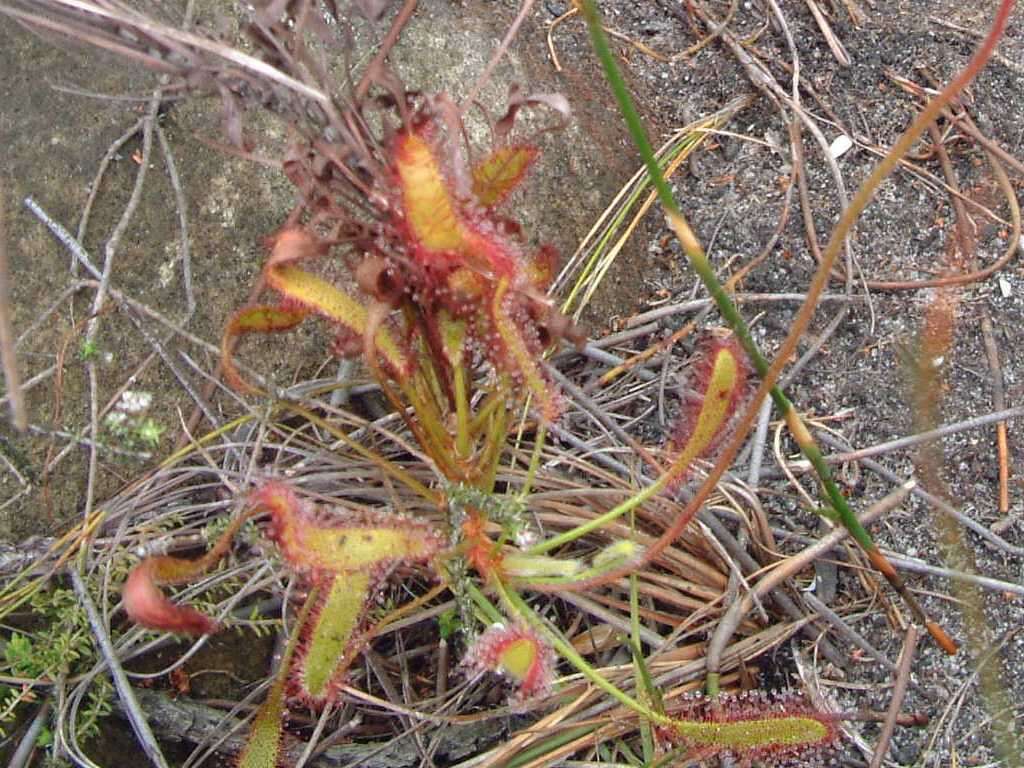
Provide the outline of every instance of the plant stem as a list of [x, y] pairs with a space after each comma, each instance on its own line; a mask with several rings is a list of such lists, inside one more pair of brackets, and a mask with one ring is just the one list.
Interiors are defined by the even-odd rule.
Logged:
[[77, 568], [70, 568], [69, 571], [74, 591], [86, 613], [97, 646], [108, 669], [119, 697], [125, 708], [130, 724], [143, 751], [151, 764], [160, 768], [167, 768], [167, 763], [151, 730], [146, 717], [140, 708], [126, 674], [118, 659], [105, 624], [89, 594], [84, 581]]
[[[593, 0], [579, 0], [579, 7], [588, 27], [593, 45], [631, 135], [640, 153], [672, 227], [695, 271], [748, 355], [763, 382], [743, 422], [748, 423], [765, 395], [770, 394], [802, 451], [819, 476], [824, 492], [841, 520], [878, 570], [882, 573], [941, 647], [949, 653], [956, 653], [956, 645], [937, 624], [929, 619], [920, 605], [903, 583], [890, 562], [882, 555], [866, 530], [860, 525], [843, 495], [834, 482], [820, 450], [790, 401], [774, 383], [810, 321], [844, 240], [883, 179], [889, 175], [926, 127], [934, 121], [953, 96], [964, 88], [980, 70], [991, 54], [1007, 23], [1014, 0], [1002, 0], [989, 34], [967, 66], [938, 96], [931, 100], [874, 170], [844, 211], [823, 254], [800, 311], [774, 362], [770, 365], [757, 347], [745, 322], [716, 276], [707, 256], [675, 201], [655, 157], [638, 114], [615, 61]], [[719, 463], [731, 458], [727, 449]], [[707, 482], [717, 479], [713, 471]]]
[[470, 449], [469, 432], [469, 408], [465, 369], [461, 364], [453, 367], [454, 391], [456, 410], [456, 422], [457, 426], [456, 439], [456, 449], [459, 459], [464, 460], [469, 456]]
[[389, 475], [425, 499], [437, 503], [441, 500], [441, 495], [436, 491], [428, 488], [413, 477], [401, 466], [387, 459], [353, 439], [341, 429], [320, 417], [309, 409], [295, 402], [289, 401], [281, 404], [282, 408], [293, 411], [317, 426], [329, 432], [358, 454], [379, 467], [384, 473]]
[[521, 500], [525, 500], [529, 493], [538, 468], [546, 437], [547, 427], [547, 423], [542, 421], [539, 426], [535, 439], [534, 449], [531, 453], [531, 458], [523, 484], [519, 492], [518, 496]]
[[672, 722], [668, 717], [652, 710], [624, 692], [610, 682], [588, 663], [558, 632], [554, 630], [539, 616], [531, 608], [515, 591], [508, 589], [496, 578], [490, 582], [501, 598], [509, 612], [521, 618], [548, 639], [556, 651], [593, 684], [623, 705], [642, 716], [646, 721], [666, 725]]

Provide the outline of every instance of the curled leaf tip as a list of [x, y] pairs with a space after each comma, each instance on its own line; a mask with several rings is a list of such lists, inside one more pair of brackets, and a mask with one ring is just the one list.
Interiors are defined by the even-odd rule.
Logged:
[[157, 577], [160, 561], [175, 560], [175, 558], [151, 558], [140, 563], [131, 571], [123, 588], [123, 602], [126, 613], [133, 622], [149, 629], [192, 635], [214, 634], [220, 626], [211, 618], [191, 607], [172, 603], [157, 586]]
[[301, 307], [256, 305], [240, 309], [231, 318], [225, 328], [221, 343], [221, 364], [226, 382], [235, 390], [248, 394], [255, 394], [259, 390], [243, 379], [234, 362], [233, 350], [237, 339], [246, 334], [258, 332], [267, 333], [284, 331], [296, 327], [306, 316], [309, 312]]
[[475, 672], [495, 672], [507, 677], [516, 687], [510, 698], [513, 708], [520, 709], [529, 701], [545, 694], [550, 690], [554, 678], [555, 656], [548, 643], [531, 628], [521, 625], [506, 626], [499, 623], [491, 626], [470, 646], [462, 663], [465, 668]]

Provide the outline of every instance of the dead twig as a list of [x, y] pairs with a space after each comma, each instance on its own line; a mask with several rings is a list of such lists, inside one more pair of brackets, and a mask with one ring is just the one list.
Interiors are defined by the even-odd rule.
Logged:
[[4, 187], [0, 182], [0, 358], [11, 410], [13, 424], [20, 433], [26, 429], [28, 418], [18, 370], [12, 321], [6, 242], [4, 206], [5, 202]]
[[154, 127], [174, 195], [178, 217], [179, 233], [179, 258], [181, 262], [182, 282], [185, 299], [186, 311], [182, 324], [186, 323], [194, 314], [196, 307], [192, 278], [190, 238], [185, 195], [181, 184], [173, 151], [162, 127], [156, 122]]
[[[125, 144], [135, 136], [144, 126], [147, 117], [143, 116], [111, 143], [99, 163], [95, 174], [89, 188], [89, 193], [82, 211], [77, 232], [76, 238], [79, 243], [84, 243], [93, 206], [98, 195], [102, 180], [110, 164], [116, 157]], [[77, 275], [78, 263], [74, 259], [71, 264], [71, 272], [73, 276]], [[152, 93], [145, 99], [149, 103], [152, 99]]]
[[[915, 496], [932, 505], [945, 515], [950, 517], [1000, 551], [1016, 556], [1024, 556], [1024, 547], [1013, 545], [983, 525], [974, 520], [943, 499], [916, 485], [912, 491]], [[902, 484], [905, 480], [879, 462], [860, 456], [859, 461], [869, 470], [895, 484]], [[834, 437], [825, 432], [819, 430], [816, 437], [827, 445], [842, 450], [848, 447]], [[934, 439], [939, 430], [932, 430], [920, 436], [929, 435]]]
[[842, 43], [833, 31], [826, 17], [817, 4], [816, 0], [805, 0], [807, 5], [830, 49], [839, 64], [845, 67], [849, 67], [852, 63], [849, 55]]
[[898, 667], [873, 646], [861, 635], [852, 629], [847, 622], [812, 593], [808, 592], [803, 595], [804, 600], [844, 638], [874, 659], [886, 669], [891, 672], [895, 672]]
[[[954, 23], [941, 17], [935, 16], [931, 16], [928, 20], [932, 23], [945, 28], [955, 31], [964, 35], [975, 39], [983, 37], [983, 32], [976, 29], [970, 29]], [[1024, 75], [1024, 66], [1018, 61], [1014, 61], [996, 51], [992, 55], [992, 59], [998, 62], [1012, 71], [1019, 75]]]
[[415, 11], [417, 6], [417, 0], [406, 0], [384, 38], [376, 54], [361, 78], [355, 90], [356, 101], [361, 101], [366, 95], [375, 78], [380, 72], [388, 56], [399, 38], [404, 27]]
[[485, 68], [472, 87], [463, 103], [463, 109], [468, 105], [472, 104], [480, 92], [490, 80], [495, 69], [507, 52], [518, 32], [520, 27], [532, 8], [534, 0], [522, 0], [520, 9], [501, 42], [492, 55]]
[[75, 593], [85, 611], [97, 645], [106, 665], [110, 672], [114, 685], [127, 716], [140, 745], [152, 764], [160, 768], [169, 768], [167, 763], [153, 734], [149, 727], [146, 714], [141, 709], [125, 673], [119, 662], [107, 631], [80, 574], [74, 567], [69, 570]]
[[8, 764], [8, 768], [25, 768], [31, 761], [37, 746], [37, 740], [49, 716], [51, 708], [50, 702], [47, 700], [41, 705], [29, 726], [26, 730]]
[[[209, 395], [196, 389], [166, 348], [166, 343], [157, 339], [145, 327], [133, 311], [126, 311], [125, 314], [143, 337], [172, 372], [196, 405], [196, 421], [204, 415], [213, 427], [219, 426], [219, 419], [208, 402]], [[51, 232], [73, 256], [99, 282], [81, 281], [78, 286], [99, 288], [103, 274], [93, 261], [87, 250], [61, 225], [50, 217], [31, 197], [25, 199], [24, 204]], [[191, 334], [153, 310], [130, 299], [108, 284], [106, 294], [123, 309], [134, 310], [151, 317], [168, 327], [171, 331], [208, 350], [219, 354], [219, 348]], [[92, 436], [89, 443], [91, 450], [99, 444], [96, 436]], [[211, 382], [207, 387], [211, 395], [216, 383]], [[58, 455], [50, 465], [50, 469], [62, 457]], [[100, 416], [97, 407], [96, 420]]]
[[881, 768], [882, 762], [886, 754], [895, 729], [910, 678], [911, 667], [920, 633], [917, 627], [911, 624], [907, 629], [904, 644], [899, 661], [889, 708], [870, 763], [868, 768]]
[[[986, 426], [990, 424], [1004, 422], [1024, 415], [1024, 406], [1018, 406], [946, 425], [934, 429], [862, 448], [829, 455], [825, 457], [826, 462], [832, 464], [846, 463], [889, 453], [918, 445], [929, 440], [943, 437], [961, 432]], [[808, 462], [802, 461], [798, 464], [803, 468], [810, 466]]]
[[[759, 580], [753, 590], [732, 604], [723, 616], [707, 649], [706, 662], [709, 675], [719, 673], [725, 647], [742, 620], [754, 605], [755, 596], [762, 597], [818, 557], [822, 555], [848, 536], [847, 528], [836, 529], [799, 553], [775, 565], [773, 569]], [[908, 481], [868, 508], [858, 519], [865, 525], [901, 504], [917, 483], [913, 481]]]
[[[1004, 410], [1006, 405], [1004, 381], [998, 348], [991, 318], [987, 310], [982, 314], [981, 325], [984, 344], [991, 374], [993, 405], [997, 411]], [[998, 460], [999, 464], [999, 511], [1005, 516], [1009, 510], [1009, 448], [1006, 420], [1000, 420], [996, 424]]]
[[[160, 88], [154, 91], [143, 124], [143, 135], [141, 161], [129, 199], [121, 216], [107, 240], [104, 250], [104, 264], [85, 331], [85, 344], [90, 345], [94, 343], [99, 327], [99, 318], [106, 299], [113, 271], [113, 266], [120, 242], [139, 205], [149, 166], [153, 141], [153, 127], [160, 102]], [[90, 437], [94, 445], [90, 447], [84, 515], [87, 519], [93, 510], [98, 469], [98, 458], [95, 446], [99, 441], [98, 379], [95, 360], [89, 358], [86, 362], [89, 385]]]

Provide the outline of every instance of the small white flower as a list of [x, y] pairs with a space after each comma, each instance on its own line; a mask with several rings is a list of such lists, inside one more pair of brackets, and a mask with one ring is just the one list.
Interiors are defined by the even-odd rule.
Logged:
[[152, 393], [143, 391], [129, 390], [125, 390], [122, 394], [117, 408], [125, 413], [134, 414], [142, 413], [150, 407], [153, 397]]

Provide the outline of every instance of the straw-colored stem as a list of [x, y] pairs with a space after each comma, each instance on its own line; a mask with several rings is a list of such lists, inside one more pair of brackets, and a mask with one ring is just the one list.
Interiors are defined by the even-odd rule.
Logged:
[[803, 305], [773, 363], [769, 364], [756, 345], [745, 322], [716, 276], [701, 245], [675, 202], [648, 141], [641, 121], [622, 78], [601, 25], [598, 11], [593, 0], [580, 0], [580, 9], [590, 31], [592, 43], [601, 62], [628, 128], [640, 152], [673, 229], [691, 263], [723, 317], [733, 330], [763, 381], [737, 429], [737, 437], [732, 440], [706, 481], [705, 486], [718, 480], [726, 463], [731, 460], [763, 398], [770, 394], [802, 450], [818, 474], [825, 493], [840, 519], [867, 554], [944, 650], [954, 654], [957, 645], [925, 613], [857, 520], [841, 492], [835, 484], [818, 448], [791, 403], [775, 382], [809, 324], [844, 240], [882, 182], [892, 171], [920, 135], [938, 116], [954, 95], [962, 90], [977, 74], [990, 56], [1005, 27], [1013, 4], [1012, 0], [1003, 0], [989, 34], [967, 66], [937, 97], [931, 100], [878, 165], [844, 211], [824, 251]]

